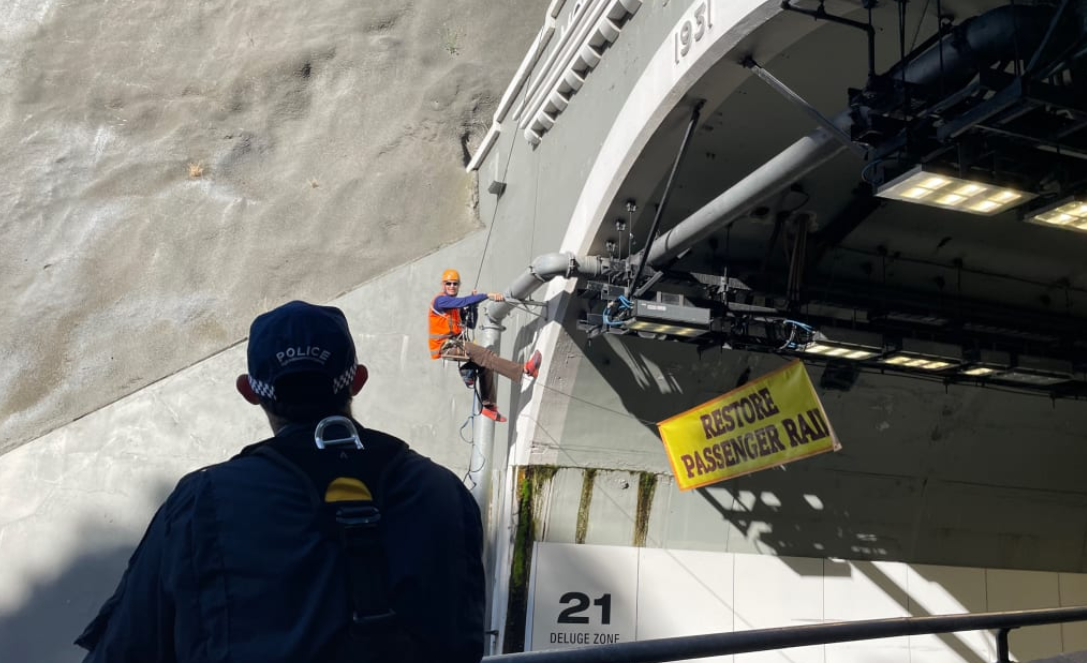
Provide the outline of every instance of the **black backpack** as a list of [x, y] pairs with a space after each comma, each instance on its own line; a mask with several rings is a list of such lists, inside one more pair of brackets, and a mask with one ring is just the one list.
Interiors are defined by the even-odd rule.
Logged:
[[323, 506], [322, 527], [326, 535], [339, 542], [343, 552], [350, 590], [350, 620], [346, 632], [319, 661], [362, 663], [369, 662], [396, 663], [423, 660], [418, 646], [414, 644], [392, 608], [386, 576], [385, 557], [380, 538], [383, 479], [406, 455], [407, 446], [400, 440], [379, 432], [367, 430], [345, 417], [328, 417], [315, 426], [294, 426], [283, 434], [250, 447], [241, 454], [263, 456], [289, 470], [312, 489], [314, 500]]

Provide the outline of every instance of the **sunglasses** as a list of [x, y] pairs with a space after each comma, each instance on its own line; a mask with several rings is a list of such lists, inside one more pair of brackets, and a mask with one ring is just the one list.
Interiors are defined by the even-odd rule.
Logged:
[[457, 286], [459, 285], [459, 281], [445, 281], [444, 284], [448, 286]]

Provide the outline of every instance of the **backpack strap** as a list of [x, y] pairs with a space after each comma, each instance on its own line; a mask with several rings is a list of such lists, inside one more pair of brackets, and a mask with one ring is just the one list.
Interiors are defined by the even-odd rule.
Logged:
[[350, 426], [348, 438], [323, 441], [319, 424], [315, 441], [313, 428], [308, 427], [252, 446], [242, 453], [263, 456], [289, 470], [312, 488], [312, 499], [322, 509], [324, 531], [339, 542], [345, 556], [352, 611], [352, 637], [363, 638], [395, 631], [395, 613], [391, 605], [386, 575], [386, 562], [380, 536], [383, 480], [389, 468], [397, 464], [407, 447], [402, 441], [375, 431], [369, 431], [346, 419], [333, 423], [337, 426]]

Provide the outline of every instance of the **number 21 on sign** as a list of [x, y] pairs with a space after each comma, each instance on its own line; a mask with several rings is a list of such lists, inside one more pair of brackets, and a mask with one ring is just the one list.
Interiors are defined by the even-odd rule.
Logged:
[[684, 19], [674, 34], [675, 63], [679, 63], [690, 51], [691, 47], [705, 36], [708, 30], [713, 27], [712, 18], [711, 0], [705, 0], [696, 5], [689, 18]]
[[[579, 615], [588, 609], [590, 605], [590, 596], [580, 592], [566, 592], [560, 599], [560, 604], [574, 604], [560, 612], [557, 622], [561, 624], [590, 624], [590, 617]], [[600, 624], [610, 624], [611, 604], [611, 596], [607, 592], [591, 603], [600, 608]]]

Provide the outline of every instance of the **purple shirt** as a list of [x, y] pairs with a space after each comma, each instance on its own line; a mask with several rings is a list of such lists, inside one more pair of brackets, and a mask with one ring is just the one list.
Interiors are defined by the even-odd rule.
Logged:
[[434, 301], [433, 305], [434, 309], [440, 312], [445, 310], [465, 308], [479, 303], [488, 299], [488, 295], [484, 293], [460, 297], [452, 297], [444, 295], [438, 295]]

